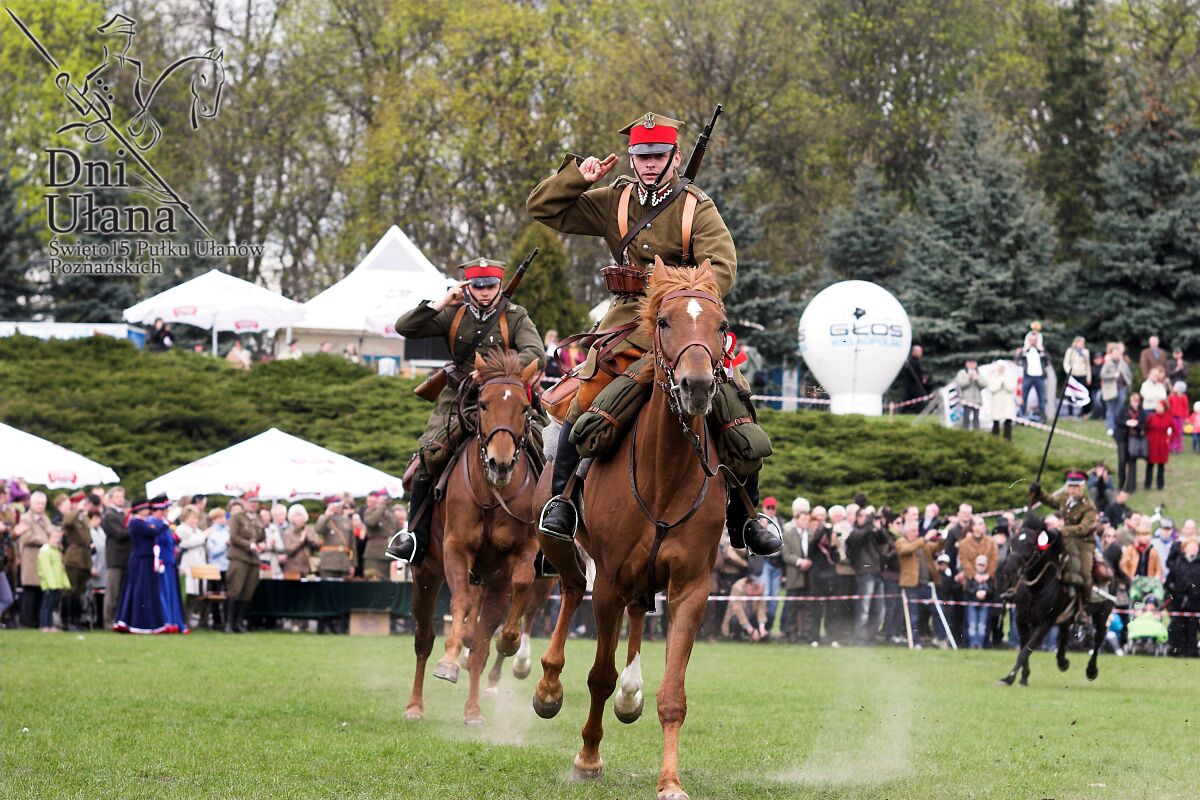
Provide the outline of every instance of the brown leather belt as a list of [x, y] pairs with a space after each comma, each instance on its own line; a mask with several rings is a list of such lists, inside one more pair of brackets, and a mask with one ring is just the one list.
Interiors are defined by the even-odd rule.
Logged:
[[350, 549], [346, 547], [338, 546], [323, 546], [319, 548], [319, 552], [344, 552], [349, 553]]

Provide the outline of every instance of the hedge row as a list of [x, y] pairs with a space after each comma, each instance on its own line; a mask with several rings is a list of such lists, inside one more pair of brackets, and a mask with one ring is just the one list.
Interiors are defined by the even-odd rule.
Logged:
[[[273, 426], [394, 474], [402, 473], [431, 407], [412, 394], [413, 381], [381, 377], [336, 357], [320, 355], [258, 366], [249, 372], [235, 370], [225, 362], [189, 352], [143, 353], [123, 341], [104, 337], [62, 342], [15, 337], [0, 340], [0, 420], [69, 447], [114, 468], [130, 488]], [[1032, 477], [1037, 463], [1003, 442], [927, 424], [803, 413], [763, 412], [761, 419], [774, 438], [776, 452], [763, 473], [762, 492], [779, 496], [785, 507], [797, 493], [821, 503], [845, 502], [860, 489], [877, 503], [939, 502], [944, 508], [965, 500], [983, 508], [1004, 508], [1020, 501], [1021, 491], [1011, 484]]]

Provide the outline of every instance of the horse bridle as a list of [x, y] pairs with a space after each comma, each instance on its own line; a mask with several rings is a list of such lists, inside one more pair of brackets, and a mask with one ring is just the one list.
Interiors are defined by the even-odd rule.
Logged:
[[[527, 406], [523, 413], [524, 423], [523, 429], [519, 436], [510, 426], [503, 425], [492, 428], [485, 437], [481, 418], [476, 430], [476, 437], [478, 441], [482, 464], [487, 464], [487, 448], [492, 438], [499, 433], [506, 433], [512, 437], [516, 448], [513, 464], [514, 469], [518, 463], [527, 444], [530, 431], [531, 419], [531, 408]], [[489, 379], [480, 385], [480, 396], [485, 387], [492, 385], [505, 384], [519, 387], [523, 394], [528, 394], [529, 388], [524, 381], [508, 376]]]
[[[681, 388], [675, 378], [675, 370], [679, 361], [687, 350], [696, 347], [703, 349], [708, 356], [712, 369], [713, 382], [709, 395], [710, 401], [715, 395], [717, 384], [725, 379], [721, 358], [722, 353], [714, 354], [708, 342], [698, 338], [689, 339], [678, 349], [673, 358], [667, 358], [663, 351], [661, 336], [661, 328], [656, 322], [654, 340], [654, 356], [656, 365], [661, 368], [666, 378], [665, 383], [656, 379], [656, 383], [666, 392], [671, 409], [682, 421], [685, 416], [680, 396]], [[699, 299], [713, 304], [719, 309], [723, 308], [721, 300], [711, 293], [695, 289], [686, 289], [668, 292], [659, 304], [682, 297]]]

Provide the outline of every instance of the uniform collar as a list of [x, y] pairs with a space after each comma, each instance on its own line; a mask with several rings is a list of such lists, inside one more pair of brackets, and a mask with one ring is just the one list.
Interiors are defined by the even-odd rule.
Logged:
[[651, 196], [650, 191], [646, 189], [639, 180], [636, 184], [636, 189], [639, 202], [644, 208], [649, 200], [651, 206], [657, 206], [671, 193], [678, 179], [669, 181]]

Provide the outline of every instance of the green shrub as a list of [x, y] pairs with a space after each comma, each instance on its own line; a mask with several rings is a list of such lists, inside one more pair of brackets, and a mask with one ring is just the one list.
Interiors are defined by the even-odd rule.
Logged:
[[[145, 353], [123, 341], [105, 337], [63, 342], [14, 337], [0, 340], [0, 420], [49, 439], [113, 467], [133, 493], [139, 493], [146, 481], [274, 426], [392, 474], [401, 475], [432, 407], [411, 393], [416, 381], [381, 377], [332, 355], [318, 355], [257, 366], [247, 373], [208, 356], [187, 352]], [[802, 494], [815, 503], [846, 503], [856, 491], [865, 491], [875, 505], [935, 502], [947, 508], [964, 501], [989, 510], [1021, 503], [1022, 489], [1013, 482], [1033, 477], [1037, 462], [989, 436], [945, 429], [937, 425], [815, 413], [788, 414], [764, 410], [761, 419], [774, 439], [775, 453], [763, 471], [762, 492], [779, 496], [786, 512], [792, 497]]]

